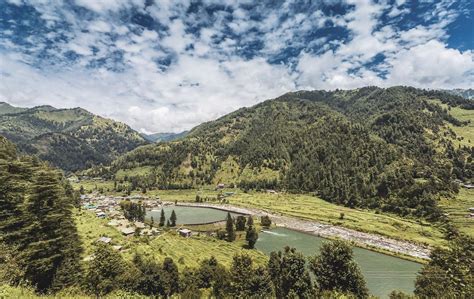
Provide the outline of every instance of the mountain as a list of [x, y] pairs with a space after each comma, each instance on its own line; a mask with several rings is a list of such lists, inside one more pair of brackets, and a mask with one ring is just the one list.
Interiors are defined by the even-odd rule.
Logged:
[[467, 99], [474, 99], [474, 89], [468, 88], [470, 89], [459, 89], [443, 90], [446, 92], [463, 97]]
[[147, 140], [151, 142], [162, 142], [173, 141], [181, 138], [186, 136], [188, 133], [188, 131], [182, 131], [184, 132], [176, 133], [164, 133], [146, 134], [142, 134], [143, 137]]
[[51, 106], [40, 106], [32, 108], [22, 108], [14, 107], [6, 103], [0, 103], [0, 134], [6, 137], [17, 145], [20, 151], [24, 153], [35, 155], [66, 171], [73, 171], [88, 168], [94, 165], [109, 163], [120, 155], [141, 145], [147, 144], [146, 140], [138, 133], [123, 123], [118, 122], [95, 115], [81, 108], [67, 109], [57, 109]]
[[[473, 103], [461, 97], [438, 91], [428, 91], [407, 87], [396, 87], [385, 89], [374, 87], [367, 87], [353, 90], [319, 91], [302, 91], [290, 93], [249, 108], [242, 108], [217, 120], [202, 124], [189, 132], [187, 136], [177, 141], [149, 145], [137, 148], [114, 161], [110, 172], [117, 179], [131, 181], [133, 188], [185, 188], [208, 184], [237, 185], [244, 189], [283, 189], [300, 192], [314, 192], [326, 200], [352, 207], [372, 208], [424, 217], [440, 217], [435, 200], [441, 194], [457, 193], [458, 185], [452, 182], [456, 179], [467, 181], [474, 177], [474, 166], [472, 162], [474, 155], [473, 142], [466, 137], [473, 136], [473, 127], [468, 123], [474, 122]], [[452, 115], [460, 111], [459, 115], [469, 115], [467, 119], [458, 119]]]

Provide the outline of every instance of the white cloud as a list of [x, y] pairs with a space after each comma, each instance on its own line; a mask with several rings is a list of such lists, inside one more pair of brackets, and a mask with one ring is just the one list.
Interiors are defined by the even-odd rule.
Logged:
[[[208, 0], [206, 4], [227, 5], [225, 11], [211, 12], [201, 9], [194, 14], [188, 14], [191, 3], [185, 0], [160, 0], [145, 8], [143, 0], [74, 0], [76, 4], [91, 11], [80, 16], [71, 11], [68, 2], [56, 0], [31, 0], [22, 2], [33, 5], [46, 23], [46, 34], [34, 33], [23, 39], [31, 44], [26, 46], [14, 42], [10, 37], [15, 34], [13, 30], [4, 30], [4, 38], [0, 37], [0, 100], [23, 106], [48, 104], [58, 107], [82, 107], [95, 113], [122, 121], [143, 132], [181, 131], [244, 106], [248, 106], [295, 89], [320, 89], [353, 88], [368, 85], [388, 86], [401, 84], [437, 88], [471, 87], [474, 80], [473, 52], [450, 49], [446, 43], [448, 35], [446, 27], [456, 18], [458, 13], [449, 8], [449, 1], [439, 2], [421, 17], [432, 21], [413, 25], [406, 29], [400, 29], [393, 20], [403, 19], [410, 14], [405, 0], [397, 0], [395, 5], [389, 5], [387, 1], [353, 0], [346, 1], [354, 7], [346, 15], [326, 14], [316, 6], [304, 11], [293, 11], [294, 1], [288, 0], [276, 9], [257, 7], [251, 10], [243, 8], [243, 2]], [[146, 29], [130, 22], [123, 22], [124, 14], [131, 19], [134, 13], [147, 14], [159, 23], [158, 30]], [[279, 64], [268, 63], [287, 49], [303, 49]], [[320, 29], [346, 29], [348, 36], [312, 35]], [[79, 55], [73, 62], [63, 58], [70, 50]], [[51, 60], [43, 60], [34, 53], [49, 54]], [[391, 22], [381, 23], [381, 16], [391, 18]], [[250, 55], [245, 55], [245, 47], [255, 51]], [[20, 6], [21, 1], [8, 0]], [[246, 1], [246, 5], [253, 5], [255, 1]], [[52, 40], [58, 40], [54, 45], [48, 44]], [[329, 5], [337, 0], [324, 2]], [[162, 59], [168, 63], [158, 64]]]

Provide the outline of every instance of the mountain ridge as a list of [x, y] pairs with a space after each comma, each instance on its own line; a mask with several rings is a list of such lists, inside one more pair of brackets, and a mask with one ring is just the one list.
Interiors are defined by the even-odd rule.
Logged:
[[139, 146], [148, 143], [139, 133], [131, 129], [128, 125], [98, 116], [80, 107], [59, 109], [48, 105], [37, 106], [30, 108], [19, 108], [3, 102], [0, 106], [0, 133], [15, 143], [21, 152], [37, 156], [66, 171], [74, 171], [89, 168], [95, 165], [105, 164], [109, 163], [119, 155]]
[[301, 91], [288, 93], [277, 98], [265, 101], [249, 108], [242, 108], [216, 120], [204, 123], [192, 129], [186, 137], [180, 140], [140, 147], [118, 158], [112, 164], [110, 175], [116, 179], [131, 181], [134, 188], [182, 188], [197, 187], [204, 184], [218, 184], [237, 185], [244, 189], [282, 189], [315, 193], [327, 200], [352, 207], [356, 206], [374, 208], [425, 217], [440, 216], [435, 200], [440, 194], [455, 192], [457, 187], [452, 183], [454, 179], [471, 180], [474, 172], [472, 161], [473, 150], [470, 141], [456, 149], [460, 137], [450, 127], [472, 129], [467, 124], [472, 120], [462, 121], [452, 116], [448, 109], [474, 109], [472, 102], [460, 97], [443, 92], [423, 90], [409, 87], [395, 87], [384, 89], [376, 87], [366, 87], [353, 90], [321, 91]]

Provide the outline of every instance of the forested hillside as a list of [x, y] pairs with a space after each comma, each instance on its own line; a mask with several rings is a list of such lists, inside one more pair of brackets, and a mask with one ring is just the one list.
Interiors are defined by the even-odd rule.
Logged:
[[143, 137], [147, 140], [151, 142], [161, 142], [172, 141], [185, 137], [188, 133], [188, 131], [182, 131], [184, 132], [176, 133], [158, 133], [152, 134], [146, 135], [148, 134], [143, 134]]
[[97, 116], [81, 108], [67, 109], [59, 109], [49, 106], [41, 106], [29, 109], [14, 107], [5, 103], [0, 103], [0, 134], [14, 142], [22, 152], [35, 155], [47, 161], [64, 170], [73, 171], [90, 167], [94, 165], [109, 163], [119, 155], [147, 143], [141, 135], [124, 124]]
[[368, 87], [354, 90], [318, 91], [303, 91], [286, 94], [278, 98], [264, 102], [253, 107], [240, 109], [215, 121], [202, 124], [194, 129], [182, 140], [140, 147], [118, 159], [112, 165], [110, 174], [118, 181], [126, 180], [132, 182], [132, 188], [185, 188], [208, 184], [237, 185], [244, 189], [285, 189], [291, 191], [314, 192], [326, 200], [352, 207], [366, 207], [395, 212], [402, 215], [410, 214], [421, 217], [436, 218], [441, 215], [435, 200], [441, 195], [457, 193], [458, 185], [454, 180], [471, 181], [474, 175], [472, 159], [474, 155], [474, 142], [454, 132], [467, 132], [466, 136], [470, 136], [469, 120], [459, 120], [450, 113], [451, 108], [470, 110], [474, 109], [473, 102], [458, 96], [436, 91], [427, 91], [405, 87], [386, 88]]
[[70, 286], [77, 281], [77, 277], [82, 270], [79, 263], [81, 248], [78, 237], [77, 230], [71, 215], [73, 206], [76, 202], [72, 189], [63, 178], [60, 172], [49, 167], [34, 157], [18, 157], [14, 145], [0, 135], [0, 282], [7, 282], [15, 285], [22, 284], [29, 284], [35, 287], [40, 291], [51, 290], [57, 290]]

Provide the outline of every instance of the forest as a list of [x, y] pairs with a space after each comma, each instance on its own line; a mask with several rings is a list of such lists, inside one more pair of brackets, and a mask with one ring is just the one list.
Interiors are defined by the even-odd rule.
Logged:
[[[154, 188], [167, 189], [180, 189], [222, 183], [248, 190], [278, 189], [293, 192], [307, 192], [315, 194], [328, 201], [351, 207], [367, 208], [436, 220], [443, 217], [436, 200], [441, 196], [451, 196], [459, 190], [457, 181], [470, 182], [474, 176], [474, 149], [470, 142], [461, 146], [455, 143], [463, 138], [456, 135], [450, 126], [458, 127], [467, 125], [466, 121], [458, 120], [449, 113], [452, 106], [473, 109], [471, 101], [455, 95], [406, 87], [395, 87], [384, 89], [373, 86], [354, 90], [318, 91], [305, 91], [289, 93], [275, 99], [266, 101], [250, 108], [242, 108], [217, 120], [202, 124], [190, 131], [186, 137], [178, 141], [142, 146], [115, 160], [110, 168], [96, 168], [96, 173], [122, 183], [127, 180], [133, 190]], [[121, 171], [125, 176], [117, 176]], [[133, 171], [147, 168], [141, 172]], [[444, 109], [440, 104], [447, 105]]]

